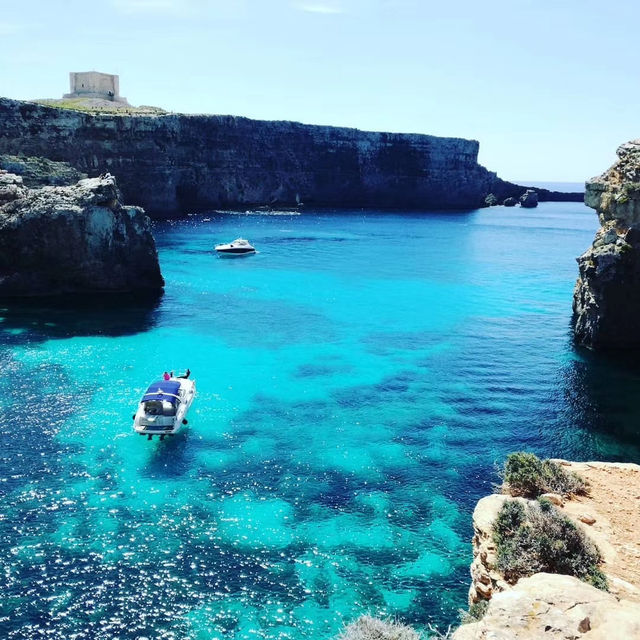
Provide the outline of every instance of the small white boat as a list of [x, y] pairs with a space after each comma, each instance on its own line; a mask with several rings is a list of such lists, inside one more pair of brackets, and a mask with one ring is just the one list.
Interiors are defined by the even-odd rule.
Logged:
[[195, 380], [180, 377], [167, 380], [161, 380], [151, 384], [141, 399], [137, 412], [133, 417], [134, 421], [134, 430], [141, 435], [147, 435], [150, 441], [157, 434], [162, 441], [166, 435], [173, 435], [179, 431], [183, 425], [187, 423], [186, 416], [195, 396]]
[[229, 256], [233, 257], [253, 254], [257, 253], [255, 249], [246, 239], [239, 238], [228, 244], [220, 244], [215, 246], [215, 250], [219, 256]]

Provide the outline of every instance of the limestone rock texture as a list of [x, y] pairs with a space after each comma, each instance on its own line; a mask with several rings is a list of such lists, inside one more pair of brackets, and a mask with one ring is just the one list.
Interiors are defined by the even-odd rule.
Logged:
[[573, 577], [555, 574], [539, 573], [519, 581], [512, 589], [497, 594], [491, 599], [487, 611], [481, 621], [461, 626], [452, 636], [452, 640], [539, 640], [543, 638], [553, 640], [610, 640], [617, 638], [628, 640], [640, 638], [640, 608], [637, 603], [618, 599], [613, 595], [597, 589]]
[[[610, 637], [640, 638], [640, 500], [640, 465], [628, 463], [554, 461], [577, 473], [590, 484], [587, 496], [549, 496], [560, 510], [582, 529], [597, 546], [603, 558], [601, 568], [609, 582], [609, 593], [601, 591], [573, 577], [539, 573], [510, 585], [496, 567], [496, 549], [492, 537], [493, 522], [505, 501], [516, 500], [526, 503], [525, 499], [496, 494], [480, 499], [473, 514], [474, 537], [472, 541], [474, 558], [471, 567], [472, 582], [469, 593], [469, 604], [489, 599], [488, 611], [480, 622], [462, 626], [452, 637], [456, 640], [494, 640], [546, 638], [604, 638], [615, 631]], [[587, 617], [590, 622], [582, 624], [583, 632], [578, 627]]]
[[141, 205], [154, 217], [183, 215], [196, 210], [264, 205], [291, 206], [301, 202], [308, 206], [407, 209], [448, 209], [481, 207], [487, 194], [494, 193], [501, 200], [509, 196], [519, 197], [524, 188], [501, 180], [477, 163], [478, 141], [413, 134], [382, 133], [280, 121], [258, 121], [240, 117], [212, 115], [92, 113], [0, 98], [0, 153], [43, 157], [68, 163], [78, 170], [94, 176], [107, 170], [116, 176], [126, 200]]
[[23, 179], [25, 186], [32, 188], [47, 186], [68, 186], [73, 184], [89, 176], [75, 169], [69, 163], [51, 161], [45, 158], [10, 155], [0, 155], [0, 168], [10, 173], [17, 174]]
[[493, 494], [480, 499], [474, 510], [473, 517], [473, 523], [474, 535], [472, 540], [473, 552], [473, 560], [470, 568], [471, 578], [471, 584], [469, 592], [469, 603], [473, 604], [483, 600], [490, 600], [495, 593], [508, 589], [509, 585], [496, 566], [496, 548], [493, 538], [493, 524], [500, 510], [505, 502], [511, 500], [518, 500], [526, 504], [525, 498], [514, 498], [501, 494]]
[[75, 186], [57, 187], [50, 186], [31, 190], [25, 187], [20, 177], [0, 170], [0, 296], [30, 296], [102, 292], [159, 291], [164, 284], [160, 271], [155, 243], [150, 228], [150, 221], [141, 208], [122, 206], [115, 179], [111, 175], [81, 180]]
[[577, 341], [585, 346], [596, 349], [640, 348], [640, 336], [636, 323], [640, 313], [640, 139], [622, 145], [617, 149], [618, 161], [602, 175], [586, 183], [585, 203], [597, 211], [601, 227], [596, 234], [592, 246], [578, 258], [579, 276], [575, 287], [573, 301], [574, 321], [574, 333]]

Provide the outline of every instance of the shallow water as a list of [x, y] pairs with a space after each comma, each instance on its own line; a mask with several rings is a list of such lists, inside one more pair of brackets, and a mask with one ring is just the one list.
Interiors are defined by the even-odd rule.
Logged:
[[[0, 456], [1, 521], [0, 634], [3, 638], [329, 638], [357, 614], [393, 615], [418, 626], [452, 623], [467, 599], [472, 507], [497, 479], [493, 466], [517, 448], [575, 459], [640, 460], [637, 392], [640, 374], [636, 364], [575, 350], [570, 337], [571, 295], [577, 272], [574, 257], [587, 248], [597, 225], [595, 214], [578, 203], [545, 203], [533, 212], [499, 208], [461, 213], [379, 214], [354, 211], [280, 216], [211, 214], [156, 225], [156, 234], [167, 287], [162, 300], [88, 299], [83, 307], [13, 304], [2, 309]], [[131, 431], [131, 416], [144, 387], [165, 370], [191, 368], [199, 390], [185, 431], [171, 440], [150, 442]], [[260, 250], [256, 256], [224, 260], [212, 255], [213, 244], [247, 236]]]

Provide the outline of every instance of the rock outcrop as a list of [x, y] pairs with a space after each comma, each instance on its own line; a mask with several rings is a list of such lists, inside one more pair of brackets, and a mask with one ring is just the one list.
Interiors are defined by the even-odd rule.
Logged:
[[504, 200], [503, 205], [507, 207], [515, 207], [518, 201], [517, 201], [515, 197], [509, 197]]
[[[544, 494], [597, 545], [602, 557], [601, 569], [607, 577], [608, 591], [598, 589], [572, 576], [547, 573], [538, 573], [520, 579], [514, 584], [508, 583], [496, 567], [496, 548], [493, 539], [493, 524], [505, 501], [535, 502], [503, 494], [490, 495], [479, 501], [473, 514], [474, 536], [473, 540], [474, 560], [471, 567], [472, 583], [469, 594], [469, 604], [486, 603], [486, 611], [480, 620], [461, 625], [450, 637], [454, 640], [577, 640], [640, 639], [640, 541], [636, 532], [640, 529], [640, 464], [589, 462], [580, 463], [553, 460], [567, 471], [577, 473], [590, 485], [588, 495]], [[395, 622], [383, 622], [366, 616], [347, 627], [340, 640], [391, 640], [399, 638], [412, 640], [414, 631]], [[441, 633], [434, 637], [446, 637]]]
[[0, 296], [24, 296], [95, 292], [119, 292], [143, 290], [160, 290], [163, 286], [154, 240], [150, 230], [150, 221], [141, 208], [122, 206], [115, 180], [112, 176], [81, 180], [74, 186], [52, 187], [30, 190], [25, 187], [21, 177], [2, 171], [0, 175]]
[[597, 211], [601, 227], [597, 232], [591, 248], [578, 258], [579, 274], [574, 293], [573, 303], [575, 336], [578, 342], [590, 348], [640, 348], [640, 334], [637, 330], [636, 320], [640, 315], [640, 139], [622, 145], [617, 149], [618, 161], [607, 171], [586, 184], [585, 203]]
[[527, 189], [525, 193], [521, 196], [519, 200], [521, 207], [526, 208], [534, 208], [538, 206], [538, 195], [536, 191], [529, 189]]
[[481, 207], [487, 194], [494, 193], [500, 201], [509, 196], [520, 197], [524, 188], [502, 180], [477, 163], [478, 141], [422, 135], [368, 132], [345, 128], [305, 125], [293, 122], [258, 121], [239, 117], [172, 114], [124, 115], [117, 113], [90, 113], [0, 98], [0, 153], [39, 156], [69, 163], [78, 170], [93, 175], [106, 171], [116, 175], [126, 200], [142, 205], [152, 216], [175, 216], [194, 210], [261, 205], [286, 206], [302, 202], [311, 206], [413, 209], [448, 209]]
[[76, 183], [80, 180], [89, 177], [84, 173], [80, 172], [67, 163], [51, 161], [45, 158], [8, 155], [0, 155], [0, 168], [10, 173], [17, 174], [23, 179], [25, 186], [32, 188], [36, 188], [44, 186], [68, 186]]
[[477, 503], [473, 516], [473, 524], [474, 534], [472, 542], [473, 550], [473, 560], [470, 568], [471, 578], [471, 584], [469, 592], [469, 603], [472, 605], [481, 601], [491, 599], [494, 593], [508, 589], [509, 585], [496, 566], [496, 546], [493, 540], [493, 524], [504, 503], [509, 500], [521, 500], [524, 504], [526, 500], [501, 494], [494, 494], [483, 498]]
[[[489, 599], [487, 612], [481, 622], [462, 626], [453, 636], [454, 640], [531, 639], [541, 637], [557, 639], [582, 638], [603, 638], [615, 628], [616, 620], [625, 632], [613, 637], [640, 638], [640, 547], [636, 532], [640, 527], [640, 465], [632, 464], [593, 462], [579, 463], [555, 460], [568, 471], [578, 473], [590, 486], [588, 495], [564, 498], [553, 493], [545, 496], [579, 527], [598, 548], [602, 556], [601, 569], [607, 578], [609, 594], [597, 589], [573, 577], [542, 573], [521, 579], [514, 585], [509, 584], [497, 568], [493, 524], [503, 504], [509, 500], [528, 501], [501, 494], [487, 496], [479, 501], [473, 515], [474, 534], [473, 541], [474, 559], [471, 566], [472, 581], [468, 601], [471, 605]], [[579, 633], [578, 625], [586, 618], [590, 621], [583, 624]]]
[[614, 638], [627, 639], [640, 638], [640, 612], [637, 603], [618, 599], [613, 595], [593, 587], [573, 577], [555, 574], [537, 573], [530, 577], [521, 579], [516, 586], [493, 597], [483, 618], [479, 622], [463, 625], [452, 635], [452, 640], [539, 640], [543, 638], [551, 640], [610, 640]]

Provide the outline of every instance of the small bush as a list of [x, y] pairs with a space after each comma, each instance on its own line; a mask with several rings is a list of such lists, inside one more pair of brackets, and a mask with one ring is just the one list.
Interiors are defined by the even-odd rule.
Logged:
[[589, 485], [581, 477], [574, 473], [565, 471], [560, 465], [549, 460], [540, 460], [534, 453], [518, 452], [507, 455], [503, 475], [504, 481], [507, 485], [511, 495], [535, 498], [546, 492], [558, 493], [563, 495], [578, 494], [586, 494]]
[[480, 621], [484, 617], [489, 605], [489, 600], [482, 599], [474, 603], [469, 607], [468, 611], [460, 610], [461, 624], [468, 624]]
[[420, 635], [412, 628], [394, 620], [383, 620], [365, 615], [359, 618], [345, 627], [337, 640], [420, 640]]
[[607, 589], [606, 578], [598, 566], [602, 559], [597, 548], [575, 524], [562, 514], [547, 499], [526, 508], [519, 502], [509, 501], [504, 504], [498, 515], [494, 524], [493, 538], [497, 549], [497, 566], [508, 582], [514, 583], [520, 578], [540, 572], [555, 573], [574, 576], [603, 590]]

